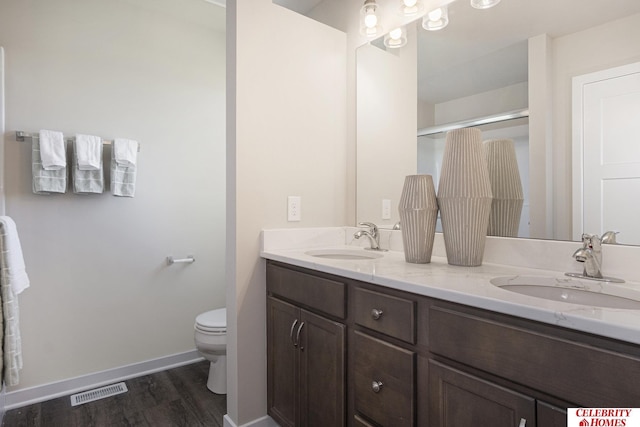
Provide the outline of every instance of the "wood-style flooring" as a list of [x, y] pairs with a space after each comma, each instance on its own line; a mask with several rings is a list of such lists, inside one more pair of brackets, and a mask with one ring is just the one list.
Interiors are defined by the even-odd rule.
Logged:
[[100, 427], [104, 426], [195, 427], [223, 427], [223, 417], [226, 412], [226, 395], [217, 395], [209, 391], [206, 387], [209, 365], [208, 360], [132, 379], [125, 380], [129, 392], [73, 407], [68, 396], [15, 409], [6, 412], [2, 425], [8, 427]]

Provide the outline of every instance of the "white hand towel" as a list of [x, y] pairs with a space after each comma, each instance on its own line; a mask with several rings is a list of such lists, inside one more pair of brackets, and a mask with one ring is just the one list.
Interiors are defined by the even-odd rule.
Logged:
[[1, 266], [5, 271], [3, 276], [6, 277], [15, 295], [17, 295], [30, 286], [30, 282], [26, 270], [21, 246], [15, 222], [9, 216], [0, 216], [0, 239], [2, 239], [0, 246], [2, 250], [2, 262]]
[[55, 170], [64, 169], [66, 166], [66, 148], [63, 134], [61, 132], [48, 130], [40, 130], [39, 136], [42, 165], [43, 169], [48, 170]]
[[101, 168], [102, 158], [102, 139], [97, 136], [77, 134], [75, 138], [75, 150], [77, 158], [77, 163], [79, 170], [85, 171], [98, 170]]
[[42, 166], [41, 152], [39, 138], [33, 138], [32, 145], [32, 165], [33, 193], [38, 194], [65, 193], [67, 188], [67, 167], [55, 170], [45, 170]]
[[135, 167], [136, 165], [138, 148], [138, 141], [121, 138], [117, 138], [114, 140], [113, 147], [114, 159], [119, 166], [126, 167]]

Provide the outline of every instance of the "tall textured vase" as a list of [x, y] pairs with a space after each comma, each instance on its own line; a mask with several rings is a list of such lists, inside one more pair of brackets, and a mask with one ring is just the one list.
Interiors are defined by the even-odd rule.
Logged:
[[486, 140], [484, 143], [489, 175], [493, 196], [492, 205], [487, 235], [494, 236], [517, 237], [524, 200], [522, 185], [514, 145], [511, 139]]
[[436, 225], [438, 208], [434, 184], [431, 175], [411, 175], [406, 176], [399, 204], [399, 211], [405, 258], [406, 262], [413, 263], [429, 263], [431, 259]]
[[405, 177], [398, 209], [400, 216], [400, 229], [402, 233], [402, 243], [404, 247], [404, 260], [416, 264], [425, 264], [431, 261], [431, 254], [433, 250], [433, 239], [436, 233], [436, 222], [438, 218], [438, 203], [436, 199], [436, 190], [433, 184], [433, 177], [429, 175], [410, 175]]
[[480, 130], [476, 128], [467, 128], [450, 131], [447, 133], [437, 197], [441, 218], [448, 264], [460, 266], [477, 266], [482, 264], [485, 243], [492, 201], [492, 194], [487, 165]]

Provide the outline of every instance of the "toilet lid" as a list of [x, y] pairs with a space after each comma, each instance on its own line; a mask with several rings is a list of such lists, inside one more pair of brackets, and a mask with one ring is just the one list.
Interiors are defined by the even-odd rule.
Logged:
[[226, 331], [226, 308], [222, 308], [205, 312], [201, 314], [196, 317], [196, 327], [202, 330], [207, 331], [222, 332]]

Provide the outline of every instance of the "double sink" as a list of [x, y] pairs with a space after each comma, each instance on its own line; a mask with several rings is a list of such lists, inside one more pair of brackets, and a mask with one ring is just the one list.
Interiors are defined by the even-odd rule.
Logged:
[[[490, 283], [500, 289], [542, 299], [557, 301], [580, 305], [607, 308], [640, 310], [640, 291], [624, 288], [615, 288], [608, 286], [606, 282], [595, 282], [585, 279], [559, 278], [543, 276], [503, 276], [491, 279]], [[305, 252], [308, 255], [318, 258], [338, 260], [367, 261], [383, 258], [383, 253], [379, 252], [360, 249], [318, 249]]]

